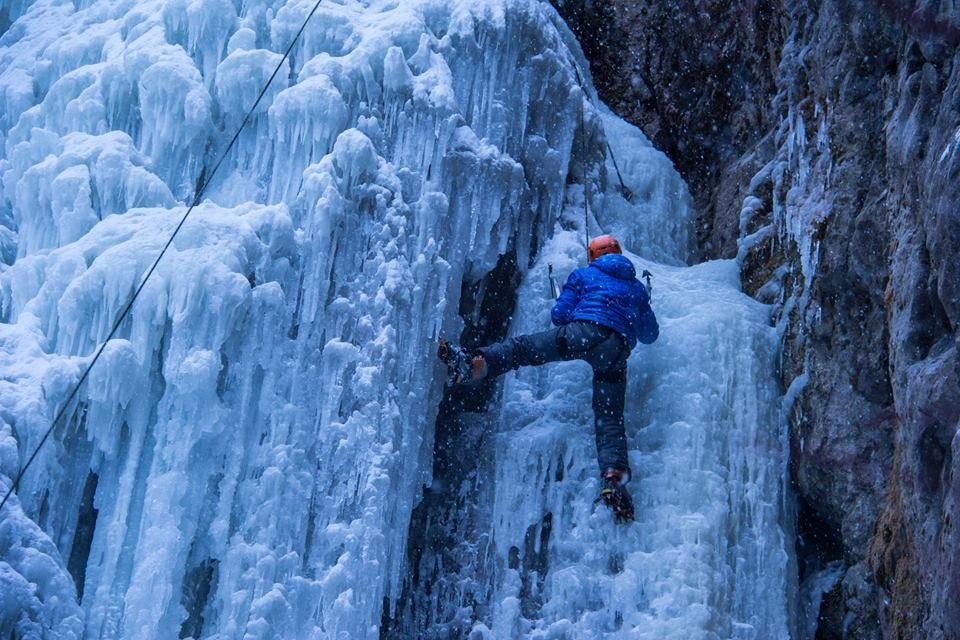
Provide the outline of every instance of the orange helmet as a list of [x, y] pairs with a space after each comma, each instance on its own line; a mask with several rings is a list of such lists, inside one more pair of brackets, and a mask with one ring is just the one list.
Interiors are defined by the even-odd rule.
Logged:
[[594, 238], [589, 242], [588, 249], [588, 256], [590, 262], [603, 255], [613, 253], [622, 254], [621, 248], [615, 237], [611, 235], [603, 235]]

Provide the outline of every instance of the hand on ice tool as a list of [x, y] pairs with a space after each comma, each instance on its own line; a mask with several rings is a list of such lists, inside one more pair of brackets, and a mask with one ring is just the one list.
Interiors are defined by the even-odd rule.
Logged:
[[600, 495], [595, 502], [602, 502], [612, 509], [616, 523], [628, 523], [634, 521], [634, 510], [631, 497], [622, 483], [622, 471], [610, 469], [603, 474], [603, 482]]

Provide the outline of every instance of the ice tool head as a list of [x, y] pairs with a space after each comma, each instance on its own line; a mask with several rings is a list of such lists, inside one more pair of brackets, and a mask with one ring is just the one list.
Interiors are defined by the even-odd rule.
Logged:
[[611, 235], [602, 235], [590, 240], [588, 247], [588, 256], [590, 262], [603, 255], [612, 253], [621, 254], [622, 250], [616, 238]]

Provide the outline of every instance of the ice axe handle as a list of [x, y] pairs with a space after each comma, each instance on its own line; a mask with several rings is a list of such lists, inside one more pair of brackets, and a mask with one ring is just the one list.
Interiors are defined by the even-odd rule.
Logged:
[[652, 274], [649, 270], [644, 269], [642, 273], [642, 277], [646, 280], [647, 288], [648, 295], [652, 293], [652, 284], [651, 282]]
[[553, 298], [555, 301], [559, 296], [559, 294], [557, 285], [553, 275], [553, 269], [552, 264], [548, 264], [548, 278], [550, 287], [550, 291]]

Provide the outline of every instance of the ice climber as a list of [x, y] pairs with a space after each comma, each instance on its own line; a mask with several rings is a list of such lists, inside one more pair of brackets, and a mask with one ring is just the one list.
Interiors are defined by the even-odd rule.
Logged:
[[626, 386], [627, 358], [637, 341], [648, 344], [658, 339], [659, 327], [649, 303], [649, 292], [637, 278], [634, 266], [622, 253], [619, 243], [613, 236], [604, 235], [591, 240], [588, 247], [589, 265], [575, 270], [569, 276], [551, 312], [551, 318], [555, 328], [534, 334], [518, 336], [468, 352], [441, 339], [437, 356], [449, 366], [452, 384], [471, 385], [521, 367], [577, 359], [587, 361], [593, 369], [593, 407], [598, 458], [602, 481], [601, 493], [599, 499], [611, 508], [618, 523], [632, 521], [634, 516], [632, 501], [625, 487], [630, 475], [623, 415]]

